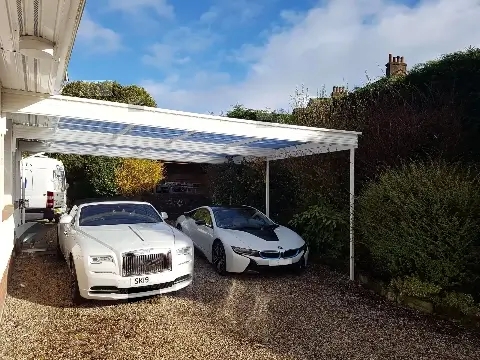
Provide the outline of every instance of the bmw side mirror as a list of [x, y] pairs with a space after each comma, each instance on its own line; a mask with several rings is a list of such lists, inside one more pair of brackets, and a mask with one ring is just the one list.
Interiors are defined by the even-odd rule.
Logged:
[[163, 220], [169, 219], [168, 218], [168, 214], [165, 212], [161, 212], [161, 216]]

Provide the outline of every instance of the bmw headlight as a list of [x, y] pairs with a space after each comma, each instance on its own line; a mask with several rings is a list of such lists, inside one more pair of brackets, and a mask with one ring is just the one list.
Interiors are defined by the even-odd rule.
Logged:
[[89, 263], [92, 264], [99, 264], [107, 262], [114, 262], [114, 258], [112, 256], [108, 255], [99, 255], [95, 256], [89, 256]]
[[258, 257], [260, 256], [259, 251], [250, 249], [243, 248], [237, 247], [232, 246], [232, 250], [236, 253], [240, 255], [244, 255]]
[[305, 244], [299, 249], [305, 253], [308, 251], [308, 246], [306, 242]]
[[177, 249], [177, 254], [180, 255], [191, 255], [192, 253], [192, 248], [191, 246], [187, 246], [185, 247], [184, 247]]

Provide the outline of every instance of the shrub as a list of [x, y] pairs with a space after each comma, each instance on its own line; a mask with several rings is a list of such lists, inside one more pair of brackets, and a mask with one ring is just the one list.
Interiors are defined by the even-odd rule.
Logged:
[[390, 288], [391, 288], [400, 295], [405, 295], [420, 298], [431, 298], [438, 295], [441, 291], [441, 287], [437, 285], [425, 282], [416, 277], [408, 276], [404, 278], [397, 278], [392, 280], [390, 284]]
[[[95, 196], [102, 197], [108, 197], [117, 195], [117, 186], [115, 180], [115, 173], [122, 159], [112, 157], [100, 156], [89, 156], [84, 156], [85, 160], [84, 166], [87, 183], [91, 188], [91, 190]], [[86, 197], [84, 192], [83, 197]]]
[[454, 291], [446, 293], [446, 294], [437, 300], [437, 305], [448, 308], [452, 309], [456, 309], [462, 313], [466, 315], [477, 315], [480, 310], [479, 306], [476, 304], [474, 299], [472, 295], [468, 294], [453, 292]]
[[348, 248], [349, 240], [349, 224], [347, 216], [325, 201], [318, 202], [318, 204], [311, 206], [305, 211], [294, 216], [290, 223], [302, 236], [309, 245], [312, 251], [323, 257], [338, 259], [342, 258]]
[[363, 245], [368, 249], [375, 266], [392, 278], [410, 276], [416, 276], [422, 281], [437, 285], [445, 289], [457, 287], [473, 293], [474, 289], [478, 289], [480, 271], [478, 263], [480, 244], [480, 188], [477, 180], [468, 169], [463, 169], [458, 165], [451, 165], [441, 162], [414, 163], [397, 170], [389, 170], [382, 174], [378, 182], [369, 184], [363, 192], [358, 201], [357, 212], [357, 221]]
[[164, 169], [163, 164], [156, 160], [140, 159], [123, 159], [115, 172], [115, 180], [118, 191], [121, 195], [128, 196], [138, 195], [146, 192], [150, 193], [154, 188], [164, 177]]
[[[223, 164], [208, 166], [207, 171], [207, 175], [213, 204], [220, 205], [237, 204], [253, 206], [263, 211], [265, 210], [265, 170], [266, 166], [265, 161], [259, 160], [248, 162], [245, 161], [237, 165], [231, 161]], [[286, 211], [283, 209], [291, 209], [295, 207], [294, 201], [297, 197], [297, 189], [295, 175], [283, 167], [281, 162], [275, 161], [270, 163], [270, 217], [281, 223], [288, 222], [291, 218], [292, 210]]]

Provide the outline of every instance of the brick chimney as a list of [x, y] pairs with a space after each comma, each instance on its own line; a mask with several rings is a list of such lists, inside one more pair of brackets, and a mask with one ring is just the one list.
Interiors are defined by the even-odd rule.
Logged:
[[386, 75], [387, 77], [399, 75], [406, 75], [407, 71], [407, 65], [404, 61], [404, 56], [400, 57], [400, 56], [393, 57], [392, 54], [389, 54], [389, 62], [385, 65], [386, 67]]
[[345, 87], [334, 86], [331, 95], [332, 98], [338, 98], [338, 97], [343, 95], [346, 94]]

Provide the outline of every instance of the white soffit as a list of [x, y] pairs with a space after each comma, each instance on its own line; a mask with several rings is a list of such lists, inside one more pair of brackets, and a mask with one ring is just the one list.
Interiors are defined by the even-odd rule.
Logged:
[[62, 85], [81, 18], [83, 13], [86, 0], [0, 0], [0, 78], [3, 88], [13, 89], [39, 93], [51, 94], [59, 91]]

